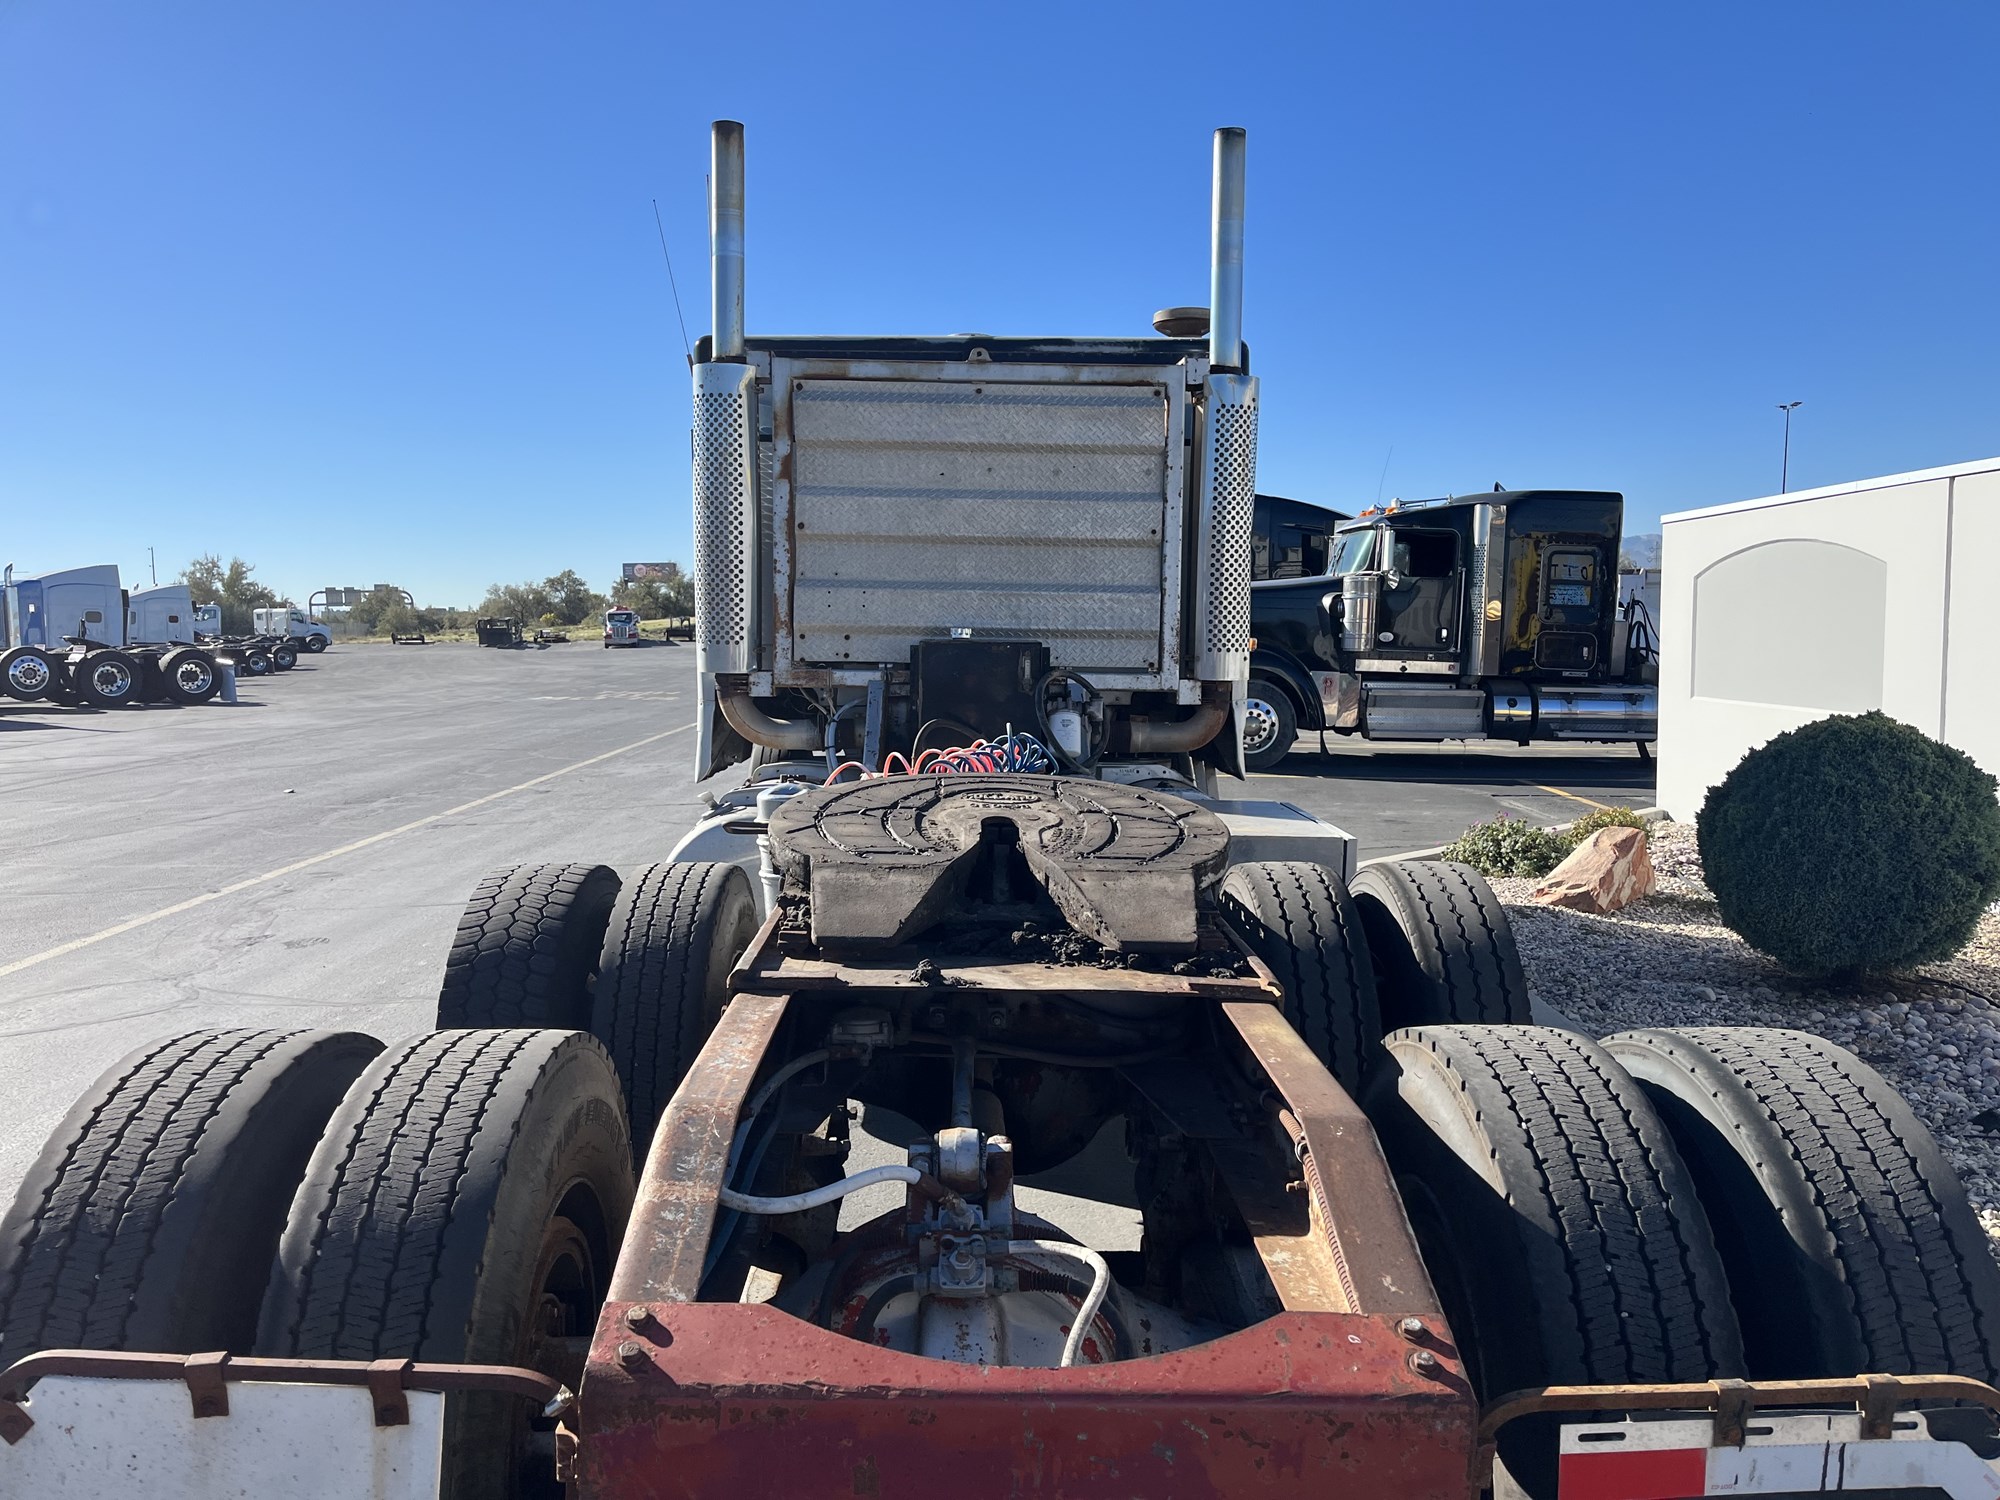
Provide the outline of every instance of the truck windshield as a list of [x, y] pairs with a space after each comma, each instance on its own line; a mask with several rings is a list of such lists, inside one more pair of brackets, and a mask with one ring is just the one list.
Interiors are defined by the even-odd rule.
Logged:
[[1333, 571], [1337, 574], [1346, 574], [1365, 570], [1369, 564], [1375, 532], [1372, 528], [1364, 528], [1349, 532], [1339, 538], [1339, 547]]

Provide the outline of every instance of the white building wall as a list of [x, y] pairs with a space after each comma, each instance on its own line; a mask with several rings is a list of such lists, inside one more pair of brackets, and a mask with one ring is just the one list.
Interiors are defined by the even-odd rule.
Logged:
[[1743, 754], [1777, 735], [1823, 716], [1878, 708], [1962, 749], [2000, 775], [2000, 677], [1985, 639], [1995, 613], [1981, 592], [1995, 589], [1994, 559], [2000, 556], [2000, 458], [1665, 516], [1658, 802], [1677, 818], [1689, 818]]

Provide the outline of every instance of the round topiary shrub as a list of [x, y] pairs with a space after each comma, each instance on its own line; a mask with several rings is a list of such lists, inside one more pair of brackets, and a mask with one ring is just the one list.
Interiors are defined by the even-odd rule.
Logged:
[[1752, 750], [1709, 795], [1696, 823], [1704, 876], [1726, 923], [1751, 945], [1798, 973], [1823, 976], [1901, 969], [1950, 956], [1967, 943], [1985, 907], [2000, 897], [2000, 803], [1995, 780], [1965, 754], [1879, 712], [1819, 720]]

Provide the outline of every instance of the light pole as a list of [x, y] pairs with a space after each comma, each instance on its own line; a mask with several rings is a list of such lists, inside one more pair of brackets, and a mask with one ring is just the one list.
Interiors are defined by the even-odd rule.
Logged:
[[1789, 428], [1792, 412], [1803, 403], [1796, 400], [1792, 402], [1779, 404], [1778, 409], [1784, 413], [1784, 443], [1781, 470], [1781, 494], [1785, 493], [1788, 485], [1789, 435]]
[[155, 553], [155, 549], [149, 545], [148, 549], [149, 557], [149, 567], [151, 574], [152, 585], [157, 586], [157, 573]]

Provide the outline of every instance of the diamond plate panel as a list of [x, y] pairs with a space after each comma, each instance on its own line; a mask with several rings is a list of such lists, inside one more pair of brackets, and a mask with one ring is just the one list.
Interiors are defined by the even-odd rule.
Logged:
[[905, 661], [914, 642], [959, 629], [1044, 640], [1056, 665], [1108, 672], [1152, 672], [1161, 669], [1169, 394], [1163, 385], [947, 384], [911, 381], [812, 379], [793, 384], [793, 655], [798, 661], [837, 664]]

